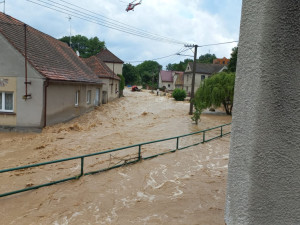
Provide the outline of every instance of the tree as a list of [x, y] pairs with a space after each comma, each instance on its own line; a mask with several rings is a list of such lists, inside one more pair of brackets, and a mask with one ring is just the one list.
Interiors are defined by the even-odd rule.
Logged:
[[132, 65], [128, 63], [123, 65], [123, 71], [122, 73], [125, 79], [125, 83], [130, 85], [137, 84], [139, 83], [139, 79], [137, 71], [135, 67], [135, 66]]
[[228, 66], [228, 71], [231, 72], [236, 72], [237, 59], [238, 51], [238, 47], [234, 47], [232, 50], [231, 56]]
[[173, 71], [180, 71], [184, 72], [186, 68], [188, 63], [194, 61], [191, 59], [185, 59], [184, 61], [180, 61], [179, 63], [170, 64], [170, 63], [166, 66], [166, 70]]
[[119, 93], [119, 97], [123, 97], [123, 92], [125, 85], [125, 79], [123, 75], [119, 74], [118, 75], [119, 79], [120, 77], [119, 90], [120, 90]]
[[207, 108], [212, 106], [219, 107], [223, 105], [225, 109], [227, 115], [231, 115], [233, 104], [234, 89], [235, 77], [235, 73], [230, 73], [222, 72], [217, 74], [216, 74], [205, 80], [200, 84], [200, 86], [196, 92], [194, 100], [194, 104], [200, 107], [204, 105], [206, 109]]
[[200, 56], [198, 61], [200, 63], [212, 64], [214, 59], [216, 59], [216, 58], [215, 54], [206, 53], [208, 54], [202, 55]]
[[159, 74], [159, 72], [162, 68], [162, 66], [158, 63], [155, 61], [144, 61], [144, 62], [136, 66], [136, 68], [137, 72], [141, 79], [142, 84], [145, 86], [145, 85], [149, 85], [155, 88], [158, 86]]
[[[95, 55], [100, 52], [101, 49], [105, 48], [105, 44], [104, 40], [103, 42], [98, 39], [98, 37], [94, 37], [89, 39], [87, 37], [79, 35], [75, 35], [77, 36], [71, 36], [71, 45], [72, 49], [76, 52], [78, 50], [81, 57], [86, 58], [91, 57], [89, 56]], [[70, 37], [66, 36], [63, 37], [59, 39], [59, 40], [68, 44], [69, 46], [70, 44]]]

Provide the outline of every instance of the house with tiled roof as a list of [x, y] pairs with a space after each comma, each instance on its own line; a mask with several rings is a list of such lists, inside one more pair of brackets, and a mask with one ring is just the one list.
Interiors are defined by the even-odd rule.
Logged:
[[183, 76], [184, 72], [176, 71], [169, 71], [161, 70], [159, 74], [159, 88], [162, 88], [167, 90], [170, 91], [175, 90], [173, 89], [177, 88], [183, 89]]
[[[220, 64], [212, 64], [196, 63], [195, 78], [194, 92], [196, 92], [199, 87], [201, 82], [205, 79], [213, 75], [214, 74], [221, 72], [225, 69], [227, 69], [228, 68], [224, 65]], [[184, 73], [184, 89], [189, 95], [191, 92], [192, 87], [193, 67], [193, 62], [189, 62]]]
[[176, 88], [183, 89], [184, 85], [184, 72], [176, 71], [175, 70], [173, 74], [174, 86]]
[[217, 64], [228, 65], [230, 60], [231, 59], [228, 59], [225, 57], [221, 58], [217, 58], [213, 60], [213, 64]]
[[103, 83], [99, 77], [75, 54], [73, 50], [64, 43], [21, 22], [5, 14], [0, 13], [0, 118], [0, 128], [41, 128], [45, 126], [69, 120], [93, 109], [95, 105], [99, 105], [101, 97]]
[[162, 70], [159, 73], [159, 88], [162, 88], [168, 90], [172, 90], [174, 89], [173, 78], [172, 71], [168, 71]]
[[108, 103], [106, 102], [111, 101], [119, 97], [119, 89], [120, 79], [105, 63], [96, 56], [91, 56], [91, 57], [83, 59], [84, 61], [94, 72], [101, 80], [104, 84], [102, 90], [102, 98], [101, 100], [103, 104]]
[[102, 61], [112, 70], [114, 74], [118, 75], [119, 73], [121, 76], [124, 62], [115, 55], [110, 51], [106, 48], [102, 49], [96, 56], [98, 58]]

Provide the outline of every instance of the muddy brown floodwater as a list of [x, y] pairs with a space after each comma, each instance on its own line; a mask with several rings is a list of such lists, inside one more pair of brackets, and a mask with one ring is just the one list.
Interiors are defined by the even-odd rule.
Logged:
[[[93, 175], [85, 176], [80, 179], [0, 198], [0, 224], [51, 224], [55, 225], [80, 224], [118, 224], [122, 225], [131, 224], [224, 224], [224, 209], [229, 145], [230, 135], [180, 151], [179, 151]], [[197, 131], [231, 122], [231, 117], [220, 114], [203, 114], [199, 126], [193, 124], [188, 114], [189, 108], [189, 102], [176, 102], [172, 99], [165, 96], [157, 96], [146, 91], [140, 92], [130, 92], [127, 88], [124, 93], [125, 97], [114, 101], [69, 122], [48, 127], [41, 133], [0, 133], [0, 169], [8, 168], [72, 157], [159, 139], [167, 138]], [[80, 161], [73, 161], [64, 163], [49, 165], [37, 168], [0, 174], [0, 193], [3, 193], [64, 178], [80, 172]], [[118, 153], [111, 153], [108, 158], [102, 160], [100, 155], [87, 162], [87, 169], [96, 168], [105, 164], [109, 165], [125, 157]], [[165, 143], [161, 143], [143, 147], [142, 156], [150, 155], [174, 145], [173, 140]], [[201, 136], [180, 140], [180, 145], [189, 144]], [[137, 152], [133, 149], [127, 151]]]

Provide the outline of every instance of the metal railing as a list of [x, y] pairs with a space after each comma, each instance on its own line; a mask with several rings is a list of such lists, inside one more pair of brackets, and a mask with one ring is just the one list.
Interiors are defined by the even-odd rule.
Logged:
[[[63, 179], [39, 185], [27, 187], [23, 189], [13, 191], [0, 194], [0, 197], [2, 197], [19, 193], [39, 188], [56, 184], [67, 181], [79, 179], [80, 177], [97, 173], [120, 167], [124, 165], [132, 164], [140, 161], [152, 158], [172, 152], [174, 152], [177, 150], [182, 150], [194, 146], [222, 137], [231, 133], [230, 131], [224, 133], [224, 127], [232, 125], [230, 123], [219, 126], [196, 132], [179, 136], [163, 139], [132, 145], [120, 148], [113, 149], [85, 155], [68, 158], [52, 161], [35, 164], [13, 168], [6, 169], [0, 170], [0, 174], [19, 170], [23, 170], [31, 168], [38, 167], [51, 164], [55, 164], [68, 161], [79, 160], [80, 158], [80, 172], [78, 175]], [[122, 160], [116, 165], [110, 166], [110, 165], [106, 168], [101, 169], [96, 171], [84, 172], [84, 165], [85, 159], [93, 156], [102, 155], [114, 152], [123, 151], [131, 148], [137, 148], [137, 157], [129, 158]], [[142, 156], [142, 146], [148, 145], [161, 142], [169, 141], [170, 140], [176, 140], [176, 148], [171, 150], [156, 154], [145, 157]], [[202, 132], [202, 137], [200, 141], [186, 146], [180, 147], [179, 143], [180, 139], [186, 137], [194, 135], [201, 134]], [[220, 129], [220, 133], [215, 136], [207, 138], [206, 140], [206, 136], [209, 131], [218, 130], [216, 129]], [[121, 164], [120, 162], [123, 161]]]

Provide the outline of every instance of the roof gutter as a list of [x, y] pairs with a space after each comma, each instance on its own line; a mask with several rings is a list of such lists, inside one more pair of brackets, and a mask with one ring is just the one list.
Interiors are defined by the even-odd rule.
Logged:
[[43, 128], [45, 128], [47, 123], [47, 89], [49, 85], [49, 81], [47, 78], [44, 82], [44, 108], [43, 112], [44, 112], [43, 117], [44, 125], [43, 123]]
[[27, 99], [31, 99], [31, 94], [28, 94], [28, 84], [31, 84], [31, 82], [28, 82], [28, 70], [27, 65], [28, 61], [27, 56], [27, 26], [28, 25], [24, 24], [24, 42], [25, 58], [25, 83], [24, 81], [25, 87], [25, 96], [24, 94], [23, 98], [26, 102]]

